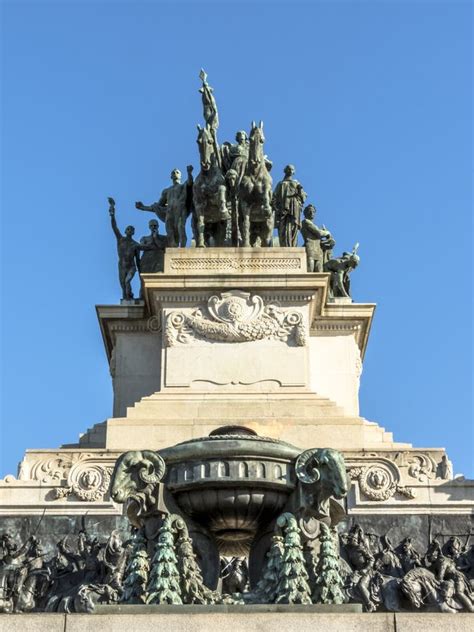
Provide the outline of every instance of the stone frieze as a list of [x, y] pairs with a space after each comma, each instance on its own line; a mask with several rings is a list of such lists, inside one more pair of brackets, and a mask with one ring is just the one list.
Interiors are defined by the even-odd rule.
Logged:
[[218, 258], [202, 256], [198, 258], [194, 257], [176, 257], [170, 256], [170, 261], [169, 266], [171, 271], [181, 273], [222, 271], [237, 272], [253, 272], [270, 271], [274, 272], [301, 271], [301, 263], [300, 258], [290, 257], [243, 257], [238, 255], [230, 256], [221, 256]]
[[174, 311], [168, 314], [164, 338], [166, 347], [189, 343], [192, 339], [201, 339], [211, 341], [233, 343], [246, 342], [267, 339], [274, 339], [298, 346], [304, 346], [306, 338], [302, 312], [295, 310], [284, 310], [274, 304], [266, 304], [261, 296], [235, 290], [210, 297], [206, 305], [190, 312], [182, 311]]

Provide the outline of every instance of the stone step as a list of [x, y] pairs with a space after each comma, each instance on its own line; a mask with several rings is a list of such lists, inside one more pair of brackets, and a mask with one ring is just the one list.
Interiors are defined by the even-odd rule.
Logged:
[[228, 394], [202, 393], [194, 394], [190, 393], [182, 396], [163, 394], [143, 398], [132, 407], [127, 409], [127, 419], [147, 418], [167, 420], [171, 418], [186, 419], [204, 418], [209, 419], [239, 419], [292, 418], [345, 417], [344, 410], [332, 401], [312, 393], [298, 394], [277, 394], [273, 393], [251, 394]]
[[[256, 415], [246, 418], [235, 416], [219, 416], [218, 420], [214, 415], [195, 417], [172, 417], [174, 416], [156, 418], [150, 415], [141, 417], [139, 416], [134, 417], [112, 418], [108, 420], [108, 426], [112, 422], [135, 425], [151, 426], [155, 425], [159, 426], [166, 425], [182, 425], [186, 426], [191, 425], [199, 426], [212, 425], [222, 426], [233, 425], [241, 425], [250, 427], [256, 424], [262, 427], [275, 425], [276, 421], [278, 424], [292, 426], [297, 424], [303, 426], [321, 425], [328, 426], [333, 425], [364, 426], [369, 432], [373, 429], [378, 431], [385, 432], [384, 428], [373, 422], [370, 422], [361, 417], [345, 416], [323, 417], [273, 416], [259, 417]], [[237, 423], [240, 419], [241, 423]]]
[[[365, 449], [384, 447], [410, 448], [411, 444], [394, 443], [392, 433], [375, 423], [361, 417], [347, 416], [292, 417], [274, 416], [245, 418], [232, 416], [222, 416], [217, 420], [213, 414], [212, 417], [197, 417], [193, 418], [177, 417], [158, 418], [154, 416], [130, 418], [115, 418], [94, 425], [81, 435], [78, 444], [64, 444], [62, 448], [105, 448], [108, 444], [106, 439], [115, 436], [114, 442], [118, 441], [116, 434], [122, 428], [127, 436], [141, 433], [143, 437], [159, 435], [169, 436], [171, 443], [204, 436], [218, 427], [228, 425], [244, 425], [255, 430], [262, 436], [277, 438], [286, 435], [296, 436], [297, 432], [314, 436], [320, 435], [326, 438], [332, 433], [339, 436], [338, 443], [349, 447], [355, 435], [365, 437]], [[123, 449], [128, 449], [125, 441], [120, 443]], [[175, 431], [177, 438], [173, 441], [171, 435]], [[348, 443], [342, 439], [346, 434]]]
[[161, 391], [143, 398], [132, 407], [127, 409], [127, 417], [110, 419], [107, 423], [107, 446], [130, 448], [130, 446], [155, 445], [157, 449], [185, 440], [205, 436], [217, 428], [227, 425], [242, 425], [253, 429], [260, 435], [284, 440], [297, 445], [329, 446], [340, 448], [350, 448], [353, 444], [368, 449], [376, 449], [383, 446], [404, 449], [411, 446], [405, 443], [394, 443], [392, 434], [376, 423], [355, 415], [349, 415], [333, 401], [310, 391], [294, 388], [281, 392], [269, 391], [258, 393], [233, 392], [185, 391], [177, 392]]
[[276, 391], [254, 392], [247, 392], [243, 391], [237, 392], [194, 391], [177, 389], [173, 391], [159, 391], [149, 396], [145, 396], [128, 409], [133, 409], [147, 403], [160, 402], [164, 402], [168, 401], [177, 403], [185, 401], [207, 402], [234, 401], [252, 402], [269, 401], [278, 401], [285, 400], [297, 402], [311, 402], [319, 405], [336, 406], [337, 404], [329, 398], [307, 390], [290, 390], [288, 389]]
[[94, 448], [98, 448], [105, 447], [106, 435], [106, 426], [107, 422], [103, 421], [95, 424], [79, 435], [79, 441], [77, 445], [80, 447], [88, 448], [86, 447]]
[[[366, 423], [360, 418], [344, 417], [335, 421], [320, 423], [321, 419], [311, 422], [294, 419], [245, 420], [242, 424], [254, 430], [261, 436], [278, 439], [292, 444], [303, 449], [311, 447], [330, 447], [349, 450], [360, 449], [376, 451], [380, 447], [399, 450], [410, 448], [410, 444], [394, 443], [391, 434], [375, 424]], [[236, 423], [235, 419], [226, 418], [217, 420], [199, 419], [172, 419], [158, 421], [151, 419], [114, 418], [108, 421], [106, 446], [111, 449], [161, 449], [188, 440], [207, 436], [222, 425]]]

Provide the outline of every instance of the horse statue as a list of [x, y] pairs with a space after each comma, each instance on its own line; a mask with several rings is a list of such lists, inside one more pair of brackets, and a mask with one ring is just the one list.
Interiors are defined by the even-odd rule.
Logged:
[[219, 164], [214, 136], [211, 129], [207, 124], [203, 129], [199, 124], [197, 142], [199, 148], [201, 169], [193, 185], [193, 197], [196, 219], [197, 247], [204, 247], [209, 245], [212, 236], [215, 246], [223, 246], [226, 235], [227, 222], [230, 218], [226, 202], [226, 183]]
[[400, 588], [402, 595], [407, 598], [411, 606], [418, 608], [425, 608], [432, 611], [447, 612], [455, 613], [462, 610], [462, 606], [456, 599], [456, 594], [454, 582], [450, 580], [439, 581], [431, 571], [422, 567], [418, 567], [409, 571], [400, 582]]
[[271, 246], [274, 220], [271, 204], [272, 192], [272, 179], [269, 173], [265, 156], [263, 152], [263, 146], [265, 139], [263, 132], [263, 123], [261, 120], [258, 127], [253, 121], [249, 139], [249, 158], [239, 188], [240, 211], [242, 218], [242, 246], [255, 246], [259, 237], [262, 246]]

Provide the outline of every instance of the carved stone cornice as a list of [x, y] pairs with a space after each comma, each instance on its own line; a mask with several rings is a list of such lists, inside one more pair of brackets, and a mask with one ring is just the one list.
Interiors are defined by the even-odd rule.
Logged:
[[[304, 268], [296, 272], [288, 268], [284, 274], [274, 268], [264, 271], [257, 269], [249, 275], [243, 264], [235, 264], [238, 271], [220, 268], [217, 262], [223, 257], [229, 257], [242, 262], [254, 257], [260, 261], [259, 266], [263, 268], [265, 263], [286, 256], [300, 258], [304, 252], [301, 248], [273, 249], [263, 249], [265, 255], [262, 260], [262, 249], [243, 249], [211, 248], [204, 251], [200, 249], [171, 249], [165, 256], [165, 274], [142, 274], [146, 302], [150, 312], [156, 313], [166, 306], [173, 310], [180, 303], [202, 302], [204, 291], [209, 298], [216, 290], [225, 291], [239, 290], [257, 293], [269, 300], [281, 303], [305, 304], [309, 305], [310, 335], [354, 335], [363, 359], [375, 307], [374, 304], [342, 303], [327, 303], [330, 274], [326, 273], [307, 273]], [[201, 263], [196, 263], [196, 271], [187, 273], [183, 269], [184, 263], [175, 263], [179, 260], [186, 261], [186, 266], [192, 266], [190, 260], [200, 261], [204, 257], [212, 259], [212, 272], [201, 269]], [[175, 266], [171, 273], [171, 265]]]
[[328, 302], [328, 286], [330, 275], [326, 273], [306, 273], [305, 253], [303, 248], [269, 248], [261, 249], [207, 248], [203, 249], [168, 249], [165, 254], [165, 273], [141, 274], [144, 291], [145, 305], [96, 306], [109, 362], [114, 344], [114, 336], [121, 331], [147, 331], [149, 317], [161, 317], [163, 309], [179, 309], [179, 305], [198, 306], [217, 292], [228, 291], [242, 291], [260, 295], [266, 300], [284, 305], [302, 306], [307, 305], [309, 309], [310, 336], [354, 335], [363, 359], [375, 306], [371, 304]]
[[108, 360], [110, 362], [115, 341], [115, 334], [119, 331], [133, 331], [144, 331], [145, 324], [148, 320], [146, 306], [142, 304], [140, 305], [96, 305], [96, 311]]

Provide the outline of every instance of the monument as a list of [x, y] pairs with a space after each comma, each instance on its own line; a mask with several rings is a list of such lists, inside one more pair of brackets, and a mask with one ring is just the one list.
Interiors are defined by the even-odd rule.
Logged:
[[[120, 625], [120, 618], [130, 613], [158, 617], [154, 623], [178, 630], [169, 613], [191, 613], [185, 624], [193, 630], [193, 618], [225, 613], [232, 625], [309, 628], [330, 609], [344, 630], [344, 616], [387, 630], [404, 626], [404, 612], [420, 611], [419, 629], [434, 625], [429, 613], [474, 612], [474, 543], [470, 542], [474, 497], [474, 482], [453, 477], [450, 461], [442, 448], [418, 448], [396, 441], [382, 426], [359, 416], [359, 383], [375, 305], [352, 301], [349, 278], [359, 264], [358, 246], [335, 257], [336, 240], [329, 230], [315, 223], [316, 207], [295, 177], [295, 166], [286, 165], [283, 178], [273, 190], [272, 162], [264, 152], [263, 122], [236, 133], [236, 143], [219, 143], [217, 102], [204, 70], [200, 72], [204, 125], [198, 125], [199, 172], [195, 179], [189, 164], [185, 183], [178, 168], [171, 170], [172, 183], [150, 207], [137, 201], [136, 208], [157, 215], [149, 223], [150, 234], [135, 242], [133, 226], [119, 231], [114, 199], [109, 197], [109, 211], [118, 251], [120, 303], [96, 307], [113, 386], [113, 417], [92, 426], [75, 442], [50, 450], [27, 450], [16, 477], [8, 474], [0, 483], [0, 608], [0, 625], [21, 629], [29, 613], [63, 613], [65, 630], [77, 613], [100, 614], [96, 627]], [[139, 299], [134, 297], [132, 282], [140, 272]], [[457, 629], [468, 629], [469, 622], [457, 613]], [[36, 619], [45, 631], [54, 619]], [[165, 223], [166, 237], [159, 234], [159, 220]], [[305, 247], [297, 246], [300, 231]]]

